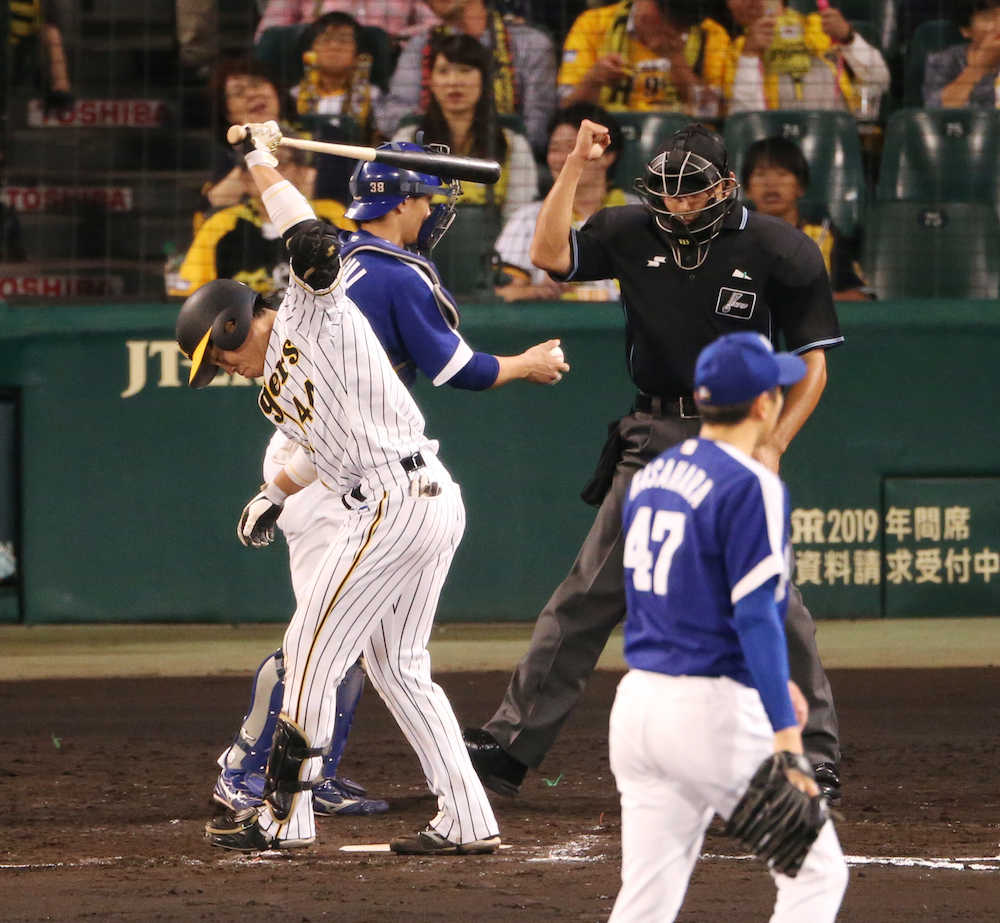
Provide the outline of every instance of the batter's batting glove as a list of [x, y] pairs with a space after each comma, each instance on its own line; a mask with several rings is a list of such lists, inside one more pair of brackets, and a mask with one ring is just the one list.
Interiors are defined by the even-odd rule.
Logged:
[[262, 485], [260, 492], [250, 500], [243, 510], [236, 530], [239, 541], [246, 547], [265, 547], [274, 541], [276, 521], [282, 511], [284, 501], [288, 496], [278, 487], [272, 483]]
[[252, 123], [244, 125], [246, 135], [240, 146], [245, 157], [253, 153], [253, 157], [246, 162], [251, 166], [254, 162], [265, 164], [272, 167], [276, 167], [278, 162], [274, 155], [280, 143], [282, 136], [280, 128], [274, 120], [261, 123]]

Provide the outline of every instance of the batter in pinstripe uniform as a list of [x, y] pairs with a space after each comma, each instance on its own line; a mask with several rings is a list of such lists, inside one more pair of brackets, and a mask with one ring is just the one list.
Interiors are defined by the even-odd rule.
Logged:
[[[285, 692], [267, 768], [264, 806], [230, 813], [211, 832], [214, 844], [244, 851], [310, 845], [316, 837], [310, 790], [321, 774], [321, 755], [332, 734], [337, 686], [349, 667], [363, 654], [370, 679], [417, 753], [431, 790], [437, 795], [439, 811], [424, 831], [392, 840], [393, 851], [420, 854], [493, 852], [499, 845], [499, 829], [484, 791], [473, 769], [448, 699], [431, 679], [427, 643], [439, 595], [465, 524], [460, 491], [436, 456], [438, 444], [425, 436], [423, 418], [364, 316], [346, 293], [344, 278], [331, 279], [295, 245], [296, 234], [315, 219], [307, 203], [277, 172], [266, 149], [250, 153], [246, 159], [273, 222], [288, 236], [293, 281], [276, 313], [223, 279], [211, 285], [235, 287], [191, 353], [192, 376], [214, 374], [213, 365], [251, 377], [265, 375], [259, 408], [298, 446], [282, 471], [246, 506], [238, 530], [253, 545], [268, 542], [285, 498], [316, 479], [342, 497], [349, 517], [299, 602], [284, 638]], [[399, 214], [420, 224], [429, 214], [429, 198], [406, 198]]]

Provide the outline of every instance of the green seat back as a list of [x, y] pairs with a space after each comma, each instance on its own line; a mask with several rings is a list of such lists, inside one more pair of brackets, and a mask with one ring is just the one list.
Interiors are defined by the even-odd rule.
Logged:
[[906, 107], [923, 105], [923, 89], [926, 58], [931, 53], [965, 41], [958, 26], [950, 20], [932, 20], [921, 23], [914, 32], [904, 52], [903, 70], [904, 74], [902, 103]]
[[731, 168], [740, 179], [744, 154], [751, 143], [770, 136], [781, 136], [796, 142], [800, 147], [810, 168], [810, 184], [802, 203], [806, 208], [825, 207], [836, 225], [848, 236], [855, 233], [866, 199], [866, 185], [856, 121], [850, 113], [824, 110], [780, 110], [740, 113], [728, 116], [724, 128], [724, 136], [729, 154]]
[[360, 127], [355, 119], [349, 116], [337, 115], [306, 114], [296, 116], [296, 123], [309, 135], [319, 140], [350, 144], [358, 144], [362, 142]]
[[254, 57], [267, 66], [283, 87], [292, 87], [301, 80], [303, 71], [302, 61], [297, 49], [299, 39], [306, 26], [300, 24], [288, 26], [277, 26], [266, 29], [261, 35], [253, 49]]
[[902, 109], [892, 115], [887, 125], [876, 197], [881, 201], [903, 200], [985, 202], [1000, 208], [1000, 178], [997, 174], [1000, 163], [1000, 115], [995, 110], [973, 109]]
[[621, 126], [623, 139], [622, 150], [614, 173], [616, 185], [627, 191], [631, 191], [634, 179], [644, 175], [646, 165], [658, 148], [676, 131], [693, 121], [692, 117], [678, 112], [613, 112], [614, 116]]
[[457, 296], [492, 294], [494, 244], [501, 230], [501, 219], [499, 209], [489, 206], [459, 205], [454, 223], [433, 251], [432, 258], [438, 269], [445, 287]]
[[937, 297], [968, 298], [997, 298], [1000, 284], [1000, 226], [993, 208], [981, 203], [881, 202], [870, 208], [866, 224], [863, 267], [869, 284], [880, 298], [914, 298]]

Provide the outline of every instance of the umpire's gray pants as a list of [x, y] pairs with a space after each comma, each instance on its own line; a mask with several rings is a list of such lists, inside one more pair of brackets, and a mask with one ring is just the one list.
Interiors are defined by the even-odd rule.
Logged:
[[[530, 646], [515, 670], [498, 711], [485, 727], [508, 753], [530, 767], [537, 767], [554, 742], [566, 718], [582, 696], [586, 682], [616, 625], [625, 618], [622, 517], [623, 501], [633, 474], [665, 449], [698, 433], [699, 421], [637, 413], [624, 417], [618, 426], [625, 446], [611, 487], [567, 577], [554, 592], [537, 619]], [[792, 586], [785, 620], [791, 678], [800, 686], [811, 711], [802, 739], [810, 761], [840, 763], [838, 725], [830, 685], [822, 666], [815, 641], [815, 625], [796, 588]]]

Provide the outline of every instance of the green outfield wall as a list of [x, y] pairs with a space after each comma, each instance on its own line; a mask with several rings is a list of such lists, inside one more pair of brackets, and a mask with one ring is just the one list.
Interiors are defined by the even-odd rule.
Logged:
[[[260, 481], [260, 461], [270, 428], [256, 408], [254, 383], [220, 376], [215, 386], [197, 394], [184, 387], [188, 367], [172, 341], [176, 305], [0, 306], [0, 438], [5, 442], [0, 489], [0, 545], [16, 563], [16, 573], [0, 586], [0, 620], [32, 623], [112, 621], [263, 621], [287, 619], [292, 606], [284, 546], [246, 550], [234, 539], [235, 520]], [[820, 406], [786, 456], [783, 472], [791, 488], [798, 583], [818, 618], [1000, 613], [1000, 307], [994, 302], [911, 301], [839, 306], [847, 343], [829, 354], [829, 385]], [[633, 393], [624, 370], [622, 316], [618, 306], [523, 304], [513, 307], [468, 305], [461, 329], [472, 346], [507, 355], [548, 337], [561, 337], [573, 371], [556, 388], [516, 384], [496, 392], [468, 393], [421, 383], [415, 392], [444, 461], [462, 485], [469, 523], [441, 602], [441, 619], [533, 619], [570, 564], [593, 516], [577, 497], [602, 445], [607, 422], [628, 410]]]

